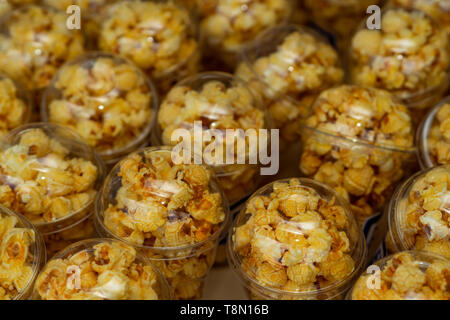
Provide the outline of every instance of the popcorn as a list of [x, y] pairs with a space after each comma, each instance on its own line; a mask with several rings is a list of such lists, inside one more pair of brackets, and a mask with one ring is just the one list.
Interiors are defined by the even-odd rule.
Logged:
[[374, 264], [382, 269], [377, 280], [380, 282], [378, 287], [370, 280], [377, 275], [371, 274], [364, 274], [359, 278], [351, 292], [351, 300], [446, 300], [450, 299], [450, 293], [448, 289], [449, 283], [448, 275], [450, 268], [450, 262], [436, 255], [432, 255], [422, 252], [408, 251], [404, 251], [380, 260]]
[[171, 1], [157, 2], [124, 1], [112, 6], [108, 9], [107, 18], [103, 21], [98, 42], [101, 49], [110, 52], [122, 55], [133, 61], [136, 65], [157, 81], [160, 92], [167, 93], [172, 84], [185, 77], [195, 73], [198, 69], [199, 56], [197, 40], [195, 34], [195, 28], [187, 10], [175, 4]]
[[0, 76], [0, 136], [4, 135], [13, 129], [29, 121], [30, 115], [30, 97], [15, 83], [9, 78]]
[[396, 183], [402, 179], [408, 171], [408, 164], [412, 164], [414, 160], [413, 143], [414, 137], [409, 113], [405, 106], [395, 101], [388, 92], [381, 90], [356, 86], [350, 86], [346, 85], [324, 91], [315, 102], [311, 115], [302, 122], [302, 136], [303, 148], [299, 167], [303, 174], [314, 179], [327, 184], [334, 189], [344, 198], [348, 200], [358, 221], [362, 222], [379, 211], [390, 196]]
[[[389, 91], [402, 100], [408, 107], [423, 109], [431, 106], [442, 97], [448, 85], [449, 58], [448, 51], [448, 42], [446, 33], [435, 24], [433, 20], [420, 11], [410, 11], [400, 8], [386, 10], [382, 16], [382, 30], [373, 30], [361, 29], [353, 36], [351, 48], [351, 75], [353, 83], [380, 88]], [[420, 119], [420, 113], [418, 113], [416, 120]]]
[[113, 170], [102, 191], [101, 202], [97, 212], [97, 219], [104, 232], [108, 233], [141, 249], [162, 272], [172, 286], [174, 298], [179, 299], [201, 298], [204, 279], [213, 263], [218, 239], [227, 221], [227, 205], [214, 180], [214, 175], [206, 167], [190, 164], [176, 164], [172, 161], [170, 148], [148, 148], [124, 158]]
[[392, 201], [389, 212], [390, 228], [387, 239], [387, 248], [392, 252], [413, 249], [436, 253], [450, 259], [450, 223], [449, 216], [450, 194], [450, 165], [443, 166], [436, 167], [415, 175], [405, 182], [391, 201]]
[[141, 72], [130, 63], [123, 59], [106, 53], [95, 53], [77, 59], [61, 68], [52, 82], [52, 86], [44, 94], [45, 103], [42, 107], [42, 113], [45, 120], [72, 128], [109, 163], [114, 162], [123, 155], [140, 147], [148, 137], [153, 124], [157, 98], [152, 85]]
[[[365, 246], [363, 238], [352, 215], [349, 211], [346, 202], [337, 197], [332, 190], [323, 185], [308, 179], [299, 179], [293, 178], [289, 180], [282, 180], [269, 184], [249, 199], [236, 220], [228, 241], [230, 262], [238, 272], [239, 276], [243, 278], [252, 298], [277, 299], [329, 299], [336, 298], [346, 290], [344, 288], [358, 271], [365, 253]], [[323, 292], [319, 296], [318, 289]], [[336, 286], [341, 281], [341, 285]]]
[[157, 300], [170, 299], [169, 287], [161, 276], [159, 271], [138, 254], [134, 248], [118, 241], [102, 239], [92, 239], [76, 243], [61, 252], [47, 263], [39, 275], [36, 282], [33, 295], [33, 299], [52, 300]]
[[66, 29], [66, 13], [47, 7], [31, 5], [14, 10], [2, 20], [1, 26], [5, 32], [0, 37], [0, 71], [5, 73], [29, 90], [40, 90], [46, 87], [56, 72], [66, 61], [70, 60], [84, 52], [84, 39], [79, 31]]

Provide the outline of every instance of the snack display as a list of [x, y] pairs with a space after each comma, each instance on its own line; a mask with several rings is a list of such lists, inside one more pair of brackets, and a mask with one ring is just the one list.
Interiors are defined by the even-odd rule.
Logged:
[[445, 99], [430, 111], [422, 123], [418, 131], [417, 142], [419, 149], [419, 161], [422, 168], [429, 168], [437, 165], [450, 164], [450, 97]]
[[[203, 138], [202, 153], [211, 145], [209, 135], [213, 135], [219, 144], [218, 149], [223, 147], [217, 135], [223, 135], [222, 141], [226, 142], [225, 133], [227, 129], [254, 130], [258, 140], [263, 139], [259, 134], [258, 129], [266, 129], [271, 127], [271, 120], [261, 107], [261, 103], [247, 87], [245, 83], [226, 73], [210, 72], [199, 74], [184, 80], [176, 85], [167, 95], [160, 107], [158, 118], [157, 140], [162, 145], [176, 145], [180, 143], [179, 137], [172, 137], [178, 128], [190, 131], [190, 136], [195, 138], [195, 122], [199, 124]], [[215, 157], [209, 160], [227, 197], [231, 205], [257, 189], [259, 177], [259, 166], [248, 161], [251, 152], [248, 140], [235, 134], [233, 143], [229, 143], [231, 150], [223, 150], [223, 157], [228, 156], [229, 151], [235, 161], [239, 155], [246, 154], [245, 164], [239, 164], [237, 160], [232, 164], [226, 164], [226, 160]]]
[[450, 284], [449, 274], [450, 270], [450, 261], [439, 256], [417, 251], [406, 251], [386, 257], [373, 264], [381, 269], [377, 280], [373, 281], [374, 275], [367, 273], [363, 274], [357, 281], [350, 294], [349, 298], [353, 300], [450, 300], [450, 292], [449, 288]]
[[[23, 215], [36, 226], [39, 232], [43, 235], [49, 249], [53, 246], [52, 241], [59, 243], [62, 237], [66, 240], [73, 240], [77, 238], [74, 234], [77, 225], [84, 222], [93, 212], [93, 203], [104, 177], [104, 167], [103, 163], [97, 154], [80, 140], [81, 138], [69, 129], [51, 124], [30, 124], [16, 129], [2, 139], [0, 143], [0, 203], [15, 212]], [[50, 255], [53, 250], [48, 250]]]
[[21, 216], [14, 213], [0, 205], [0, 300], [25, 300], [29, 297], [34, 282], [41, 266], [45, 260], [45, 248], [41, 237], [37, 232], [33, 225]]
[[3, 17], [0, 22], [0, 70], [18, 82], [27, 90], [40, 90], [46, 87], [58, 69], [66, 62], [84, 52], [84, 38], [79, 30], [69, 30], [66, 26], [67, 15], [63, 12], [53, 8], [44, 6], [31, 5], [18, 8]]
[[389, 91], [411, 108], [420, 109], [414, 111], [415, 115], [413, 120], [417, 122], [421, 120], [422, 113], [420, 111], [435, 105], [443, 97], [448, 86], [449, 57], [447, 33], [423, 12], [401, 8], [392, 8], [384, 11], [381, 18], [381, 30], [369, 30], [363, 26], [353, 37], [351, 47], [351, 77], [353, 83], [363, 85], [380, 88]]
[[216, 55], [220, 56], [223, 61], [229, 65], [234, 66], [236, 61], [236, 55], [244, 46], [252, 41], [260, 32], [284, 22], [288, 21], [293, 9], [292, 0], [215, 0], [211, 1], [200, 1], [199, 10], [201, 18], [201, 28], [207, 44]]
[[339, 58], [337, 52], [326, 40], [310, 29], [293, 25], [285, 25], [273, 28], [263, 33], [249, 46], [243, 52], [243, 62], [236, 68], [235, 75], [247, 82], [252, 91], [261, 97], [273, 118], [275, 127], [280, 129], [280, 133], [284, 146], [298, 139], [298, 120], [307, 114], [312, 103], [320, 92], [335, 85], [341, 84], [345, 72], [340, 67]]
[[389, 222], [389, 230], [386, 243], [388, 251], [393, 252], [415, 249], [435, 253], [450, 259], [450, 213], [449, 209], [450, 205], [450, 165], [446, 165], [425, 170], [414, 175], [406, 181], [402, 185], [393, 196], [388, 208]]
[[343, 198], [349, 201], [357, 219], [361, 224], [366, 219], [378, 213], [391, 195], [395, 184], [409, 173], [409, 167], [415, 163], [415, 151], [413, 147], [414, 136], [410, 116], [406, 107], [398, 102], [387, 92], [382, 90], [357, 86], [344, 85], [324, 91], [315, 102], [312, 112], [302, 123], [302, 153], [299, 167], [302, 173], [309, 177], [327, 184], [338, 192]]
[[45, 91], [41, 108], [41, 115], [44, 120], [63, 125], [74, 129], [91, 147], [95, 148], [108, 164], [117, 162], [118, 159], [146, 144], [154, 123], [158, 101], [156, 91], [151, 83], [141, 71], [128, 61], [108, 53], [92, 53], [78, 58], [62, 67], [55, 76], [49, 88]]
[[102, 22], [99, 40], [99, 46], [102, 50], [122, 55], [128, 58], [155, 80], [159, 91], [163, 94], [167, 92], [173, 84], [185, 77], [198, 71], [200, 57], [196, 26], [190, 16], [188, 10], [172, 1], [123, 1], [107, 8], [106, 19]]
[[167, 147], [143, 149], [123, 159], [116, 165], [107, 178], [97, 201], [96, 222], [100, 234], [122, 240], [142, 251], [161, 271], [171, 285], [175, 299], [199, 299], [202, 294], [204, 281], [214, 260], [219, 238], [227, 225], [228, 215], [227, 202], [216, 182], [211, 170], [201, 165], [173, 163], [171, 148]]
[[134, 248], [119, 241], [107, 239], [91, 239], [76, 243], [60, 252], [47, 263], [37, 278], [33, 294], [33, 299], [38, 300], [169, 300], [171, 296], [169, 286], [158, 270], [145, 258], [136, 252]]
[[313, 180], [293, 178], [274, 182], [260, 189], [249, 199], [236, 219], [228, 239], [228, 256], [231, 265], [245, 285], [253, 299], [304, 300], [342, 299], [353, 278], [361, 269], [366, 253], [365, 240], [352, 214], [347, 202], [341, 198], [329, 187]]

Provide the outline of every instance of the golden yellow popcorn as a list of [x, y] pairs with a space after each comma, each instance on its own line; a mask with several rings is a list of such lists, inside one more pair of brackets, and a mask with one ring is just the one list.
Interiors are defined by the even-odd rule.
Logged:
[[33, 299], [46, 300], [167, 300], [171, 298], [169, 286], [159, 271], [142, 256], [138, 254], [134, 248], [118, 241], [105, 239], [91, 239], [75, 243], [62, 251], [49, 261], [40, 273], [36, 281], [33, 294]]
[[45, 91], [42, 107], [42, 118], [51, 122], [67, 126], [75, 130], [89, 145], [97, 150], [107, 163], [113, 163], [126, 154], [135, 150], [145, 144], [154, 123], [157, 98], [153, 85], [140, 70], [124, 59], [107, 53], [93, 53], [76, 59], [62, 67], [56, 75], [51, 86]]
[[263, 99], [265, 105], [270, 112], [274, 121], [274, 127], [279, 128], [285, 146], [298, 139], [298, 120], [306, 115], [312, 103], [320, 92], [342, 82], [344, 73], [339, 64], [338, 54], [330, 44], [312, 30], [294, 25], [287, 25], [273, 28], [264, 33], [250, 46], [243, 51], [243, 62], [236, 68], [235, 75], [247, 82], [251, 89]]
[[[448, 86], [449, 56], [447, 34], [430, 18], [420, 11], [408, 10], [401, 8], [392, 8], [385, 11], [382, 15], [382, 23], [381, 30], [369, 30], [364, 27], [353, 36], [351, 47], [351, 77], [353, 83], [387, 90], [403, 101], [408, 107], [422, 109], [429, 108], [442, 98]], [[421, 120], [421, 110], [417, 110], [413, 121]]]
[[67, 16], [65, 13], [49, 7], [33, 5], [19, 8], [13, 11], [2, 20], [1, 27], [5, 32], [0, 35], [0, 71], [5, 73], [29, 90], [39, 90], [45, 88], [61, 65], [84, 52], [84, 39], [79, 30], [69, 30], [66, 25]]
[[429, 169], [413, 176], [404, 183], [392, 199], [388, 210], [390, 226], [387, 238], [387, 247], [389, 251], [394, 252], [413, 249], [431, 252], [438, 254], [450, 259], [450, 165], [446, 165]]
[[340, 195], [351, 203], [352, 209], [358, 221], [362, 222], [379, 211], [391, 195], [395, 184], [403, 178], [408, 172], [409, 165], [414, 164], [415, 156], [413, 145], [414, 138], [410, 116], [406, 107], [395, 100], [388, 92], [377, 89], [345, 85], [324, 91], [315, 102], [311, 115], [302, 121], [302, 153], [299, 166], [302, 173], [307, 176], [324, 183], [335, 189]]
[[7, 300], [28, 299], [34, 282], [41, 266], [45, 260], [45, 248], [41, 237], [36, 230], [27, 220], [20, 216], [3, 207], [0, 207], [0, 300]]
[[228, 220], [227, 203], [215, 180], [214, 175], [208, 168], [200, 165], [173, 163], [171, 148], [162, 147], [144, 149], [121, 160], [112, 171], [107, 179], [97, 204], [97, 220], [99, 232], [122, 240], [138, 248], [156, 264], [171, 285], [175, 299], [192, 299], [201, 297], [204, 280], [214, 261], [216, 246]]
[[198, 70], [199, 58], [199, 52], [194, 23], [186, 9], [169, 0], [167, 1], [124, 1], [108, 7], [107, 17], [102, 24], [98, 42], [100, 49], [127, 57], [154, 79], [161, 93], [166, 93], [174, 83], [183, 78], [194, 73]]
[[249, 291], [252, 298], [273, 299], [283, 300], [336, 299], [342, 298], [352, 279], [359, 271], [365, 258], [366, 250], [364, 238], [345, 200], [341, 199], [333, 190], [322, 184], [309, 179], [293, 178], [274, 182], [262, 188], [249, 199], [235, 221], [228, 239], [229, 261]]
[[416, 251], [404, 251], [399, 253], [392, 255], [375, 262], [374, 266], [380, 268], [380, 272], [374, 273], [365, 273], [359, 278], [350, 293], [349, 298], [353, 300], [450, 300], [450, 280], [449, 276], [450, 270], [450, 261], [447, 260], [437, 255]]

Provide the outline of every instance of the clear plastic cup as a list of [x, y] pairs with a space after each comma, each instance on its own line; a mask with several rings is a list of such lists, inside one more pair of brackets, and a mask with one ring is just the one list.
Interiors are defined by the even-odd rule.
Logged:
[[449, 300], [450, 296], [448, 288], [449, 283], [448, 276], [448, 271], [450, 267], [450, 261], [440, 256], [426, 252], [416, 251], [405, 251], [383, 258], [374, 263], [363, 275], [361, 275], [348, 295], [348, 300]]
[[50, 85], [44, 94], [41, 106], [41, 115], [43, 120], [69, 127], [73, 129], [92, 147], [96, 150], [108, 165], [113, 165], [121, 158], [147, 144], [151, 132], [154, 127], [158, 105], [158, 97], [153, 84], [140, 70], [127, 60], [113, 54], [102, 52], [94, 52], [81, 56], [64, 65], [55, 76]]
[[96, 203], [96, 225], [99, 235], [116, 238], [133, 246], [143, 253], [159, 268], [170, 284], [174, 299], [201, 299], [203, 287], [210, 269], [214, 262], [218, 242], [228, 226], [229, 213], [226, 199], [216, 181], [213, 172], [205, 166], [190, 164], [176, 164], [172, 158], [172, 149], [167, 147], [155, 147], [143, 149], [130, 155], [119, 162], [112, 170], [107, 178]]
[[406, 250], [417, 250], [426, 251], [438, 254], [450, 259], [450, 223], [448, 217], [450, 213], [449, 205], [450, 201], [450, 165], [445, 165], [428, 169], [417, 173], [404, 182], [397, 190], [393, 196], [387, 208], [389, 223], [389, 230], [387, 235], [386, 244], [387, 250], [391, 253]]
[[[227, 73], [213, 72], [205, 72], [185, 79], [173, 87], [161, 104], [158, 115], [158, 125], [155, 131], [155, 145], [179, 145], [179, 129], [187, 132], [193, 141], [201, 137], [196, 137], [196, 131], [203, 139], [202, 154], [196, 156], [206, 163], [212, 166], [223, 189], [231, 205], [251, 194], [258, 186], [260, 179], [259, 168], [260, 170], [259, 160], [252, 164], [251, 158], [258, 155], [253, 151], [260, 151], [260, 139], [267, 139], [259, 134], [258, 129], [269, 129], [273, 126], [270, 117], [261, 106], [260, 100], [249, 90], [244, 82]], [[236, 132], [235, 139], [236, 144], [226, 140], [226, 129], [240, 129], [246, 133], [252, 130], [256, 130], [258, 143], [257, 150], [251, 149], [250, 142]], [[220, 150], [224, 147], [222, 159], [219, 153], [217, 157], [208, 157], [207, 151], [214, 144], [207, 142], [209, 133], [213, 136], [221, 135], [224, 143], [214, 148]], [[244, 144], [245, 149], [238, 145], [240, 141]], [[232, 158], [231, 164], [225, 157]], [[197, 153], [196, 148], [192, 148], [193, 152]], [[239, 162], [239, 157], [246, 159]], [[267, 141], [268, 146], [271, 141]]]
[[274, 182], [263, 187], [253, 194], [235, 220], [228, 239], [228, 257], [230, 265], [246, 288], [251, 299], [304, 300], [342, 299], [351, 285], [353, 278], [358, 275], [363, 265], [367, 251], [364, 237], [350, 209], [349, 204], [328, 186], [313, 180], [302, 178], [293, 178]]
[[442, 101], [430, 111], [422, 122], [417, 132], [418, 157], [420, 165], [422, 169], [428, 168], [439, 165], [450, 164], [450, 96]]
[[[46, 123], [33, 123], [18, 128], [12, 131], [0, 140], [0, 169], [2, 173], [0, 177], [0, 203], [11, 210], [26, 217], [37, 229], [43, 235], [50, 257], [53, 252], [52, 248], [64, 240], [76, 241], [81, 239], [76, 236], [77, 226], [86, 222], [93, 213], [95, 197], [102, 184], [105, 172], [104, 164], [95, 151], [85, 144], [77, 134], [69, 129], [58, 125]], [[84, 229], [82, 234], [88, 230]]]
[[449, 46], [446, 32], [430, 17], [420, 11], [401, 8], [388, 8], [382, 12], [381, 21], [381, 30], [368, 30], [364, 23], [353, 37], [350, 52], [350, 71], [352, 83], [380, 88], [389, 91], [404, 102], [408, 107], [413, 109], [413, 121], [417, 124], [422, 120], [427, 109], [433, 106], [442, 99], [448, 87], [449, 73]]
[[2, 268], [2, 276], [0, 280], [0, 300], [25, 300], [29, 298], [35, 280], [41, 267], [45, 263], [46, 255], [44, 243], [36, 228], [25, 218], [0, 205], [0, 246], [1, 250], [0, 261]]
[[170, 287], [158, 269], [151, 264], [149, 260], [137, 252], [135, 248], [122, 242], [110, 239], [90, 239], [75, 243], [56, 254], [44, 267], [37, 278], [34, 288], [33, 295], [33, 300], [171, 300]]
[[171, 0], [154, 0], [150, 1], [123, 1], [109, 7], [105, 18], [102, 24], [98, 43], [101, 50], [119, 54], [131, 60], [149, 76], [154, 79], [159, 92], [163, 97], [173, 84], [185, 77], [193, 74], [198, 71], [200, 60], [200, 39], [195, 22], [186, 8]]
[[327, 184], [334, 189], [344, 198], [349, 201], [356, 217], [362, 226], [367, 219], [378, 214], [389, 199], [397, 183], [413, 171], [416, 162], [413, 131], [408, 109], [385, 91], [366, 87], [344, 85], [324, 91], [315, 102], [310, 116], [301, 122], [302, 146], [302, 153], [299, 166], [302, 174]]

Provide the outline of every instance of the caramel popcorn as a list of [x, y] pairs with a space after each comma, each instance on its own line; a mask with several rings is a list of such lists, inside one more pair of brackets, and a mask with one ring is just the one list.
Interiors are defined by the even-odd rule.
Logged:
[[346, 85], [324, 91], [315, 102], [311, 115], [302, 122], [302, 136], [303, 148], [299, 167], [302, 173], [321, 182], [326, 183], [351, 203], [352, 209], [357, 218], [361, 222], [378, 212], [392, 193], [395, 183], [405, 176], [408, 162], [414, 162], [413, 135], [411, 121], [407, 108], [398, 102], [387, 92], [382, 90], [362, 87]]
[[280, 129], [282, 138], [288, 142], [298, 140], [298, 118], [303, 117], [318, 94], [323, 90], [342, 82], [344, 73], [339, 66], [338, 56], [333, 47], [311, 30], [301, 27], [290, 25], [273, 28], [262, 35], [255, 43], [244, 51], [244, 60], [236, 70], [235, 75], [246, 81], [254, 92], [260, 95], [271, 114], [274, 121], [274, 126]]
[[176, 299], [185, 299], [200, 298], [204, 279], [214, 261], [215, 251], [219, 235], [226, 224], [227, 216], [227, 208], [222, 195], [214, 181], [214, 176], [205, 166], [173, 163], [170, 148], [149, 148], [133, 154], [122, 160], [111, 173], [103, 189], [97, 213], [98, 222], [106, 232], [139, 248], [158, 266], [171, 285]]
[[[325, 186], [311, 180], [294, 178], [275, 182], [265, 187], [250, 198], [238, 217], [228, 239], [231, 263], [243, 274], [244, 280], [253, 297], [265, 297], [265, 299], [332, 299], [343, 293], [348, 280], [358, 272], [365, 253], [364, 241], [355, 221], [348, 209], [348, 205], [335, 195], [333, 191]], [[332, 291], [326, 289], [340, 282], [342, 285]], [[318, 294], [319, 289], [323, 294]]]
[[170, 1], [157, 2], [123, 1], [109, 8], [106, 19], [102, 23], [99, 40], [99, 47], [103, 50], [119, 54], [128, 58], [149, 75], [158, 80], [156, 82], [161, 92], [166, 93], [174, 82], [197, 71], [199, 59], [197, 42], [193, 23], [187, 10]]
[[[253, 129], [257, 130], [267, 128], [271, 125], [264, 112], [260, 107], [260, 101], [246, 88], [245, 84], [225, 73], [204, 73], [185, 80], [173, 88], [162, 103], [158, 115], [158, 121], [161, 136], [158, 138], [163, 145], [175, 145], [180, 142], [172, 140], [172, 134], [176, 129], [181, 128], [194, 131], [194, 121], [202, 121], [202, 134], [206, 135], [211, 128], [225, 133], [225, 129]], [[218, 165], [213, 167], [218, 177], [220, 183], [230, 203], [233, 204], [256, 189], [258, 181], [258, 165], [236, 164], [226, 165]], [[244, 150], [235, 151], [236, 158], [240, 151], [248, 153], [249, 149], [247, 146]], [[207, 147], [204, 142], [203, 148]]]
[[442, 97], [448, 85], [448, 73], [449, 67], [448, 44], [446, 33], [435, 24], [433, 20], [420, 11], [410, 11], [401, 8], [387, 9], [382, 16], [382, 30], [370, 30], [363, 28], [353, 36], [351, 48], [351, 75], [353, 83], [375, 87], [388, 90], [410, 107], [423, 109], [431, 106]]
[[450, 259], [450, 165], [440, 166], [417, 174], [404, 183], [399, 192], [397, 197], [393, 198], [389, 213], [390, 225], [390, 230], [387, 240], [388, 249], [394, 252], [405, 250], [413, 249], [432, 252]]
[[170, 299], [167, 283], [161, 278], [160, 272], [138, 254], [134, 248], [118, 241], [102, 239], [93, 239], [79, 242], [60, 253], [47, 263], [36, 280], [34, 298], [45, 300], [155, 300]]
[[31, 102], [29, 96], [9, 78], [7, 77], [0, 76], [0, 137], [17, 127], [29, 121], [31, 109], [29, 105]]
[[67, 15], [63, 12], [58, 11], [49, 7], [31, 5], [16, 9], [6, 16], [0, 25], [3, 32], [0, 36], [0, 71], [4, 72], [30, 90], [39, 90], [47, 86], [55, 73], [62, 64], [84, 52], [84, 40], [82, 34], [76, 30], [69, 30], [66, 26]]
[[379, 275], [379, 287], [376, 287], [376, 282], [370, 281], [378, 275], [370, 274], [365, 274], [360, 277], [352, 290], [351, 295], [352, 300], [450, 300], [450, 262], [439, 256], [427, 254], [423, 252], [405, 251], [388, 257], [376, 262], [375, 265], [381, 268]]
[[77, 59], [61, 68], [55, 77], [50, 88], [44, 93], [43, 118], [51, 122], [67, 126], [73, 129], [108, 162], [113, 162], [123, 155], [140, 147], [149, 136], [155, 117], [153, 109], [156, 109], [157, 99], [152, 85], [141, 72], [130, 63], [123, 59], [109, 54], [97, 53]]

